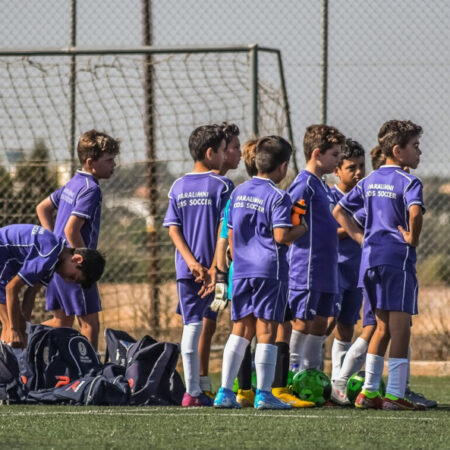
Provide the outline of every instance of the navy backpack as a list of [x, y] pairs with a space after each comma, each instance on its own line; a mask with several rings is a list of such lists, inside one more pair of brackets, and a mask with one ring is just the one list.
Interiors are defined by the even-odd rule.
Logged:
[[9, 346], [0, 341], [0, 404], [5, 403], [19, 403], [25, 399], [25, 388], [21, 380], [18, 360]]

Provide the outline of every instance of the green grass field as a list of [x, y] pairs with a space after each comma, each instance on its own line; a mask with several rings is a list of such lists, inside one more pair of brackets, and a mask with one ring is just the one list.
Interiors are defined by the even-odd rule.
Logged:
[[440, 405], [437, 409], [421, 412], [358, 411], [351, 408], [318, 408], [283, 412], [246, 409], [233, 411], [208, 408], [119, 407], [8, 406], [0, 406], [0, 448], [109, 448], [216, 448], [405, 448], [448, 449], [450, 445], [450, 378], [435, 378], [415, 377], [412, 381], [413, 389], [439, 401]]

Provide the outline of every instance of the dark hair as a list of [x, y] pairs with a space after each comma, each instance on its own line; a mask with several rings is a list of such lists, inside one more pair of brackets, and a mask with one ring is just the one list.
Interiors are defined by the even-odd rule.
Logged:
[[117, 155], [120, 150], [120, 141], [94, 129], [92, 129], [82, 134], [78, 142], [77, 151], [79, 160], [81, 164], [84, 164], [88, 158], [92, 158], [95, 161], [99, 159], [103, 153], [107, 153]]
[[232, 123], [230, 124], [226, 122], [222, 122], [221, 127], [225, 135], [226, 144], [228, 145], [231, 141], [234, 136], [239, 136], [240, 132], [239, 128], [236, 124]]
[[420, 136], [422, 133], [422, 127], [410, 121], [391, 120], [384, 123], [381, 127], [378, 134], [378, 142], [382, 152], [387, 157], [393, 157], [393, 150], [394, 146], [398, 145], [403, 148], [405, 147], [412, 138]]
[[247, 173], [250, 177], [257, 175], [258, 171], [255, 161], [256, 157], [256, 145], [258, 141], [257, 139], [252, 139], [247, 141], [243, 144], [242, 151], [242, 158], [244, 162]]
[[206, 152], [210, 147], [216, 153], [221, 143], [225, 138], [225, 134], [221, 126], [215, 124], [213, 125], [206, 125], [196, 128], [191, 134], [189, 138], [189, 147], [190, 153], [194, 161], [200, 161], [204, 160]]
[[365, 155], [365, 151], [361, 144], [356, 141], [351, 139], [352, 138], [347, 138], [340, 154], [339, 162], [338, 167], [341, 167], [344, 161], [344, 160], [353, 158], [364, 157]]
[[376, 170], [382, 165], [386, 162], [386, 157], [381, 150], [380, 146], [375, 146], [371, 151], [370, 156], [371, 154], [371, 158], [372, 166], [373, 170]]
[[277, 169], [282, 164], [289, 161], [292, 151], [290, 143], [280, 136], [271, 135], [262, 138], [257, 141], [255, 152], [256, 152], [255, 163], [259, 172], [265, 174], [270, 173]]
[[311, 159], [314, 149], [319, 148], [320, 153], [324, 153], [335, 145], [343, 145], [345, 142], [345, 137], [337, 128], [326, 125], [312, 125], [307, 128], [304, 137], [303, 143], [305, 159], [307, 162]]
[[100, 279], [103, 273], [105, 266], [105, 259], [103, 255], [97, 250], [86, 248], [72, 248], [71, 250], [73, 255], [76, 254], [83, 256], [83, 261], [77, 267], [82, 271], [84, 279], [81, 285], [84, 289], [90, 288], [94, 283]]

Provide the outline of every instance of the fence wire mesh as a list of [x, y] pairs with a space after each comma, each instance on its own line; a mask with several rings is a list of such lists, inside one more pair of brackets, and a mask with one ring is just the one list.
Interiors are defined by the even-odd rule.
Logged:
[[[328, 15], [324, 16], [324, 1], [223, 0], [219, 3], [206, 0], [151, 0], [151, 44], [161, 46], [228, 45], [254, 42], [282, 50], [295, 144], [299, 148], [306, 125], [319, 122], [326, 111], [327, 122], [363, 144], [367, 152], [376, 144], [377, 131], [386, 119], [411, 119], [424, 127], [421, 164], [415, 173], [423, 179], [427, 209], [418, 257], [421, 313], [416, 321], [415, 336], [427, 336], [429, 345], [412, 355], [424, 358], [448, 358], [450, 327], [449, 309], [450, 299], [450, 203], [449, 154], [445, 146], [450, 134], [448, 97], [450, 74], [448, 41], [450, 5], [446, 0], [427, 1], [411, 0], [364, 2], [348, 0], [328, 3]], [[121, 165], [116, 177], [105, 184], [101, 245], [106, 247], [110, 262], [102, 290], [104, 301], [121, 291], [110, 314], [104, 313], [105, 325], [117, 324], [128, 314], [135, 330], [144, 329], [149, 314], [144, 301], [149, 295], [148, 228], [157, 228], [160, 281], [165, 284], [160, 297], [177, 301], [172, 286], [172, 248], [159, 224], [166, 205], [165, 193], [172, 180], [190, 168], [185, 147], [190, 130], [201, 123], [229, 120], [240, 125], [243, 140], [250, 137], [249, 74], [248, 54], [159, 55], [154, 57], [154, 123], [158, 180], [158, 216], [149, 218], [148, 165], [145, 143], [142, 57], [134, 55], [77, 56], [77, 98], [76, 135], [94, 126], [122, 139]], [[35, 220], [34, 205], [69, 176], [70, 126], [69, 58], [65, 57], [32, 57], [0, 57], [0, 145], [3, 151], [0, 170], [1, 224]], [[67, 47], [71, 42], [71, 16], [76, 4], [76, 44], [80, 46], [136, 46], [142, 44], [142, 0], [76, 1], [44, 0], [24, 3], [0, 0], [2, 14], [0, 36], [3, 48]], [[259, 54], [259, 133], [287, 133], [278, 71], [272, 54]], [[323, 111], [323, 25], [328, 29], [327, 102]], [[178, 326], [168, 306], [166, 316], [161, 312], [159, 332]], [[300, 150], [296, 155], [300, 169], [305, 164]], [[230, 177], [242, 179], [242, 171]]]

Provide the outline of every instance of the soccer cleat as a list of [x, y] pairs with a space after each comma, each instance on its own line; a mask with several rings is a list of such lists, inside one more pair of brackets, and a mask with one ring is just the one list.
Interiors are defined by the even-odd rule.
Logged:
[[272, 394], [279, 400], [290, 405], [295, 408], [305, 408], [314, 407], [315, 403], [307, 401], [302, 400], [295, 396], [289, 388], [285, 387], [279, 387], [275, 388], [272, 388]]
[[215, 398], [214, 403], [214, 408], [229, 409], [240, 409], [241, 405], [236, 401], [236, 397], [233, 391], [227, 388], [221, 387], [218, 392]]
[[265, 391], [257, 389], [256, 392], [254, 404], [254, 408], [261, 410], [265, 409], [278, 410], [285, 410], [293, 408], [291, 405], [282, 401], [277, 398], [269, 391]]
[[433, 408], [437, 407], [437, 402], [433, 400], [427, 399], [423, 394], [414, 392], [410, 388], [406, 388], [405, 395], [405, 399], [417, 405], [421, 405], [427, 408]]
[[342, 406], [346, 406], [351, 404], [347, 396], [345, 391], [341, 391], [337, 386], [333, 384], [332, 389], [330, 400], [337, 404], [338, 405]]
[[182, 402], [182, 406], [185, 407], [209, 407], [213, 406], [213, 400], [204, 394], [203, 393], [196, 397], [191, 396], [191, 395], [186, 392], [183, 397]]
[[212, 399], [213, 400], [215, 399], [216, 393], [213, 393], [213, 392], [209, 390], [205, 390], [204, 392], [203, 390], [203, 394]]
[[362, 391], [357, 397], [355, 403], [355, 407], [361, 409], [381, 409], [383, 404], [383, 401], [379, 394], [372, 398]]
[[382, 409], [385, 410], [425, 410], [426, 408], [422, 405], [415, 404], [404, 398], [398, 398], [396, 399], [385, 397], [382, 403]]
[[255, 395], [254, 391], [251, 389], [247, 390], [239, 389], [236, 396], [236, 401], [240, 404], [242, 408], [253, 407], [254, 403]]

